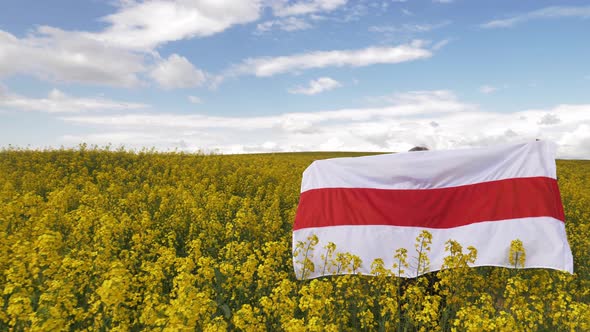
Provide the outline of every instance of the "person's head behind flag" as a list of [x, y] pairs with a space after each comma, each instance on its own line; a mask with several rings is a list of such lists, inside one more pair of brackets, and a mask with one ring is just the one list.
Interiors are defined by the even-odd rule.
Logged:
[[423, 146], [416, 146], [414, 147], [407, 152], [423, 151], [428, 151], [429, 149], [427, 147]]

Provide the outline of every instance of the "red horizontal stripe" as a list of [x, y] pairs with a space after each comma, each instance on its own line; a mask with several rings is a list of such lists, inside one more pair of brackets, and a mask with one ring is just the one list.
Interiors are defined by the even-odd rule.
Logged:
[[547, 216], [565, 221], [563, 208], [556, 179], [544, 177], [533, 177], [529, 178], [515, 178], [447, 188], [395, 190], [362, 188], [324, 188], [305, 191], [301, 195], [294, 226], [294, 230], [305, 228], [347, 225], [376, 225], [409, 226], [431, 228], [450, 228], [485, 221], [492, 221], [521, 218]]

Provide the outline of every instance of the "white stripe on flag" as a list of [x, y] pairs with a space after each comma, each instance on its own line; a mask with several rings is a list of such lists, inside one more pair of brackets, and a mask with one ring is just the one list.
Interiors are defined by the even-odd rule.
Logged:
[[351, 158], [338, 158], [314, 161], [304, 172], [302, 181], [301, 192], [321, 188], [365, 188], [388, 189], [425, 189], [450, 187], [503, 179], [542, 176], [556, 179], [556, 171], [554, 157], [556, 148], [554, 144], [544, 141], [536, 141], [531, 143], [515, 145], [503, 145], [498, 147], [440, 151], [424, 151]]
[[[508, 260], [511, 241], [517, 239], [522, 240], [526, 253], [525, 268], [550, 268], [573, 273], [573, 259], [569, 246], [565, 240], [564, 222], [548, 217], [538, 217], [479, 223], [448, 229], [427, 229], [432, 235], [431, 251], [428, 255], [430, 262], [429, 271], [438, 271], [442, 265], [445, 256], [450, 255], [445, 250], [445, 242], [451, 238], [461, 244], [465, 253], [468, 246], [474, 246], [477, 250], [477, 259], [472, 266], [486, 266], [513, 267]], [[392, 270], [395, 251], [401, 247], [408, 250], [408, 262], [411, 266], [402, 277], [416, 277], [416, 259], [418, 255], [414, 246], [417, 237], [424, 228], [418, 227], [372, 226], [336, 226], [334, 227], [304, 228], [293, 232], [293, 243], [307, 239], [311, 235], [317, 235], [319, 242], [309, 257], [314, 264], [314, 272], [305, 272], [307, 278], [316, 278], [322, 276], [324, 261], [320, 256], [326, 252], [324, 248], [330, 241], [336, 244], [336, 252], [349, 252], [360, 257], [363, 263], [357, 272], [367, 275], [371, 275], [371, 264], [376, 257], [383, 259], [385, 268]], [[302, 271], [300, 264], [294, 264], [296, 276], [300, 278]]]

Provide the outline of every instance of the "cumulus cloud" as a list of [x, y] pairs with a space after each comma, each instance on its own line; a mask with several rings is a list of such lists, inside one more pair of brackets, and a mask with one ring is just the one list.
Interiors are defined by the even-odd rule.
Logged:
[[[330, 110], [318, 112], [311, 112], [289, 113], [270, 116], [254, 117], [222, 117], [199, 115], [147, 114], [131, 114], [104, 116], [86, 116], [64, 117], [64, 121], [75, 124], [114, 129], [118, 132], [140, 128], [148, 132], [168, 132], [172, 135], [181, 132], [188, 132], [192, 131], [200, 133], [204, 132], [219, 133], [218, 142], [227, 142], [227, 146], [240, 142], [248, 143], [254, 136], [266, 137], [270, 134], [278, 138], [293, 135], [301, 137], [306, 144], [298, 146], [302, 149], [314, 147], [309, 145], [309, 139], [317, 136], [330, 135], [334, 130], [341, 131], [339, 124], [343, 124], [345, 129], [356, 123], [375, 122], [379, 123], [382, 119], [411, 117], [424, 113], [458, 111], [466, 111], [473, 106], [460, 103], [452, 93], [422, 91], [397, 95], [397, 100], [392, 99], [390, 105], [383, 107], [371, 108]], [[329, 136], [321, 139], [324, 143], [329, 141]]]
[[331, 90], [343, 86], [340, 82], [328, 77], [322, 77], [315, 80], [311, 80], [308, 85], [309, 86], [303, 87], [299, 86], [291, 89], [289, 89], [289, 93], [293, 94], [297, 94], [314, 95], [323, 92]]
[[561, 138], [559, 142], [561, 149], [561, 157], [564, 158], [578, 159], [579, 158], [590, 159], [590, 124], [586, 122], [586, 123], [581, 124], [571, 132], [566, 132]]
[[[414, 15], [413, 12], [409, 11], [411, 10], [405, 9], [401, 9], [402, 14], [404, 14], [406, 16], [412, 16]], [[404, 1], [397, 1], [400, 2], [406, 2]]]
[[163, 60], [156, 64], [150, 72], [150, 77], [162, 87], [166, 89], [181, 88], [188, 88], [202, 85], [206, 79], [206, 73], [197, 68], [189, 61], [184, 57], [177, 54], [171, 54], [168, 58]]
[[165, 43], [195, 37], [204, 37], [219, 33], [235, 25], [247, 23], [258, 20], [262, 7], [262, 1], [258, 0], [195, 1], [177, 0], [173, 1], [153, 0], [152, 1], [134, 2], [124, 6], [116, 13], [106, 16], [102, 20], [109, 23], [109, 27], [100, 33], [91, 34], [92, 38], [108, 43], [127, 48], [150, 50]]
[[[370, 103], [377, 104], [403, 105], [406, 104], [414, 106], [419, 105], [432, 105], [436, 104], [439, 110], [445, 111], [450, 110], [455, 110], [464, 106], [469, 106], [467, 104], [460, 102], [452, 91], [448, 90], [431, 90], [427, 91], [423, 91], [397, 92], [387, 95], [368, 97], [367, 99]], [[474, 106], [469, 105], [472, 109]]]
[[[139, 146], [153, 146], [163, 149], [179, 148], [177, 142], [184, 141], [187, 150], [215, 151], [230, 153], [277, 151], [343, 150], [352, 151], [406, 151], [415, 145], [425, 145], [432, 149], [443, 149], [486, 146], [496, 144], [529, 141], [537, 138], [550, 140], [559, 144], [559, 157], [578, 158], [590, 158], [590, 105], [559, 105], [551, 108], [526, 110], [511, 113], [483, 111], [476, 106], [460, 100], [450, 91], [418, 91], [394, 94], [383, 98], [387, 105], [376, 107], [328, 110], [317, 112], [300, 112], [254, 117], [220, 117], [204, 115], [178, 115], [158, 113], [128, 114], [102, 116], [94, 115], [62, 116], [62, 120], [72, 125], [88, 127], [103, 135], [103, 140], [96, 136], [76, 136], [77, 142], [82, 141], [97, 144], [115, 143], [129, 145], [128, 140], [114, 141], [108, 133], [142, 134], [157, 133], [158, 139], [133, 142]], [[560, 121], [550, 125], [539, 123], [550, 114], [557, 116]], [[268, 137], [274, 137], [271, 144]]]
[[[316, 68], [349, 66], [353, 67], [404, 62], [432, 57], [434, 48], [428, 49], [423, 41], [418, 41], [391, 47], [369, 47], [364, 49], [319, 51], [283, 56], [250, 58], [217, 76], [206, 74], [181, 55], [174, 54], [163, 60], [158, 56], [157, 48], [169, 42], [184, 39], [209, 36], [226, 30], [236, 25], [253, 22], [259, 19], [263, 8], [269, 4], [261, 0], [195, 1], [179, 0], [171, 1], [153, 0], [140, 2], [132, 1], [121, 2], [116, 12], [101, 19], [108, 26], [100, 31], [69, 31], [42, 25], [25, 37], [19, 38], [0, 29], [0, 78], [18, 74], [30, 75], [44, 80], [105, 85], [119, 87], [130, 87], [142, 85], [145, 77], [151, 78], [164, 89], [192, 87], [204, 84], [207, 79], [212, 86], [218, 85], [224, 77], [251, 74], [258, 76], [270, 76], [283, 73]], [[319, 19], [318, 13], [328, 12], [341, 7], [345, 8], [346, 0], [312, 0], [299, 2], [279, 1], [270, 5], [278, 19], [259, 24], [259, 32], [275, 28], [291, 31], [310, 28], [309, 19]]]
[[548, 114], [544, 114], [538, 122], [538, 124], [543, 125], [553, 125], [559, 123], [561, 120], [555, 114], [549, 113]]
[[200, 104], [202, 103], [202, 99], [200, 97], [194, 96], [188, 96], [189, 103], [190, 102], [194, 104]]
[[550, 6], [552, 7], [547, 7], [537, 10], [503, 19], [493, 20], [480, 25], [483, 28], [504, 28], [511, 27], [518, 24], [534, 20], [545, 19], [568, 18], [581, 18], [585, 19], [590, 18], [590, 6]]
[[313, 26], [303, 18], [297, 17], [288, 17], [283, 19], [272, 20], [261, 23], [257, 25], [257, 31], [260, 33], [270, 31], [276, 29], [287, 31], [293, 31], [309, 29]]
[[[445, 27], [453, 23], [450, 20], [446, 20], [435, 23], [410, 23], [398, 24], [376, 25], [368, 27], [368, 31], [374, 33], [379, 34], [382, 43], [390, 43], [394, 41], [398, 42], [408, 40], [412, 40], [418, 37], [418, 35], [425, 34]], [[450, 39], [446, 39], [438, 42], [429, 48], [434, 51], [440, 49], [450, 42]]]
[[28, 111], [34, 111], [52, 113], [77, 113], [89, 111], [115, 111], [141, 109], [149, 108], [147, 104], [117, 101], [101, 98], [81, 98], [69, 96], [57, 89], [53, 89], [46, 98], [30, 98], [8, 92], [0, 92], [0, 107], [11, 110]]
[[109, 47], [80, 33], [69, 32], [46, 26], [41, 26], [24, 38], [19, 38], [7, 32], [0, 30], [0, 78], [16, 74], [24, 74], [31, 75], [44, 80], [97, 84], [125, 87], [137, 85], [140, 81], [137, 75], [145, 70], [143, 56], [120, 49]]
[[315, 13], [322, 12], [328, 12], [336, 9], [346, 4], [348, 0], [303, 0], [301, 1], [297, 1], [293, 3], [289, 3], [288, 1], [277, 1], [270, 5], [273, 7], [273, 11], [275, 15], [281, 17], [285, 16], [302, 15]]
[[[81, 31], [67, 31], [53, 27], [41, 26], [25, 37], [19, 38], [7, 32], [0, 30], [0, 78], [18, 74], [30, 75], [44, 80], [96, 84], [123, 87], [138, 86], [141, 82], [140, 76], [150, 68], [149, 64], [157, 47], [169, 42], [196, 37], [204, 37], [219, 33], [235, 25], [258, 21], [262, 7], [261, 0], [197, 1], [178, 0], [172, 1], [153, 0], [139, 2], [131, 1], [123, 2], [116, 12], [100, 19], [109, 25], [103, 30], [95, 32]], [[159, 83], [168, 88], [176, 87], [168, 79], [171, 71], [182, 66], [188, 69], [188, 60], [178, 57], [169, 59], [167, 69], [157, 69], [149, 74]], [[201, 74], [195, 67], [188, 74], [196, 74], [191, 78], [182, 76], [180, 87], [199, 85]]]
[[443, 113], [454, 111], [465, 111], [475, 108], [471, 104], [461, 103], [451, 91], [439, 90], [441, 91], [417, 91], [405, 93], [398, 93], [390, 97], [388, 105], [384, 107], [380, 107], [356, 109], [357, 108], [308, 112], [287, 113], [278, 115], [253, 117], [222, 117], [198, 115], [152, 114], [135, 114], [112, 116], [83, 116], [62, 118], [66, 121], [81, 124], [114, 126], [123, 128], [144, 127], [163, 127], [178, 128], [178, 127], [199, 129], [206, 128], [239, 129], [254, 130], [261, 129], [293, 127], [292, 123], [306, 123], [305, 127], [322, 124], [327, 122], [368, 121], [384, 118], [422, 116], [426, 114]]
[[266, 77], [284, 73], [293, 72], [314, 68], [337, 67], [359, 67], [377, 64], [392, 64], [428, 58], [433, 55], [432, 51], [426, 48], [424, 42], [420, 41], [414, 41], [410, 43], [392, 47], [372, 47], [356, 50], [315, 51], [311, 52], [287, 56], [251, 58], [247, 59], [241, 64], [235, 67], [230, 70], [230, 75], [237, 75], [252, 74], [261, 77]]
[[409, 24], [409, 23], [398, 25], [373, 26], [369, 27], [369, 32], [381, 33], [394, 34], [392, 33], [400, 34], [413, 33], [411, 34], [420, 33], [424, 33], [428, 32], [448, 26], [452, 22], [447, 20], [439, 23], [431, 24], [433, 23], [413, 24]]
[[495, 87], [490, 85], [484, 85], [479, 88], [479, 91], [484, 94], [490, 94], [495, 92], [499, 89]]

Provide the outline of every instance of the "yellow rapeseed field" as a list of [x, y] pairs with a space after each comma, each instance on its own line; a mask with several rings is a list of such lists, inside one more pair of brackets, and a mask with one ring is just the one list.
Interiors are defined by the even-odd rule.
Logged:
[[[558, 177], [566, 215], [567, 235], [574, 255], [575, 275], [543, 269], [466, 268], [477, 256], [477, 248], [463, 248], [460, 243], [447, 242], [446, 269], [414, 279], [392, 278], [392, 272], [412, 268], [409, 263], [418, 253], [401, 250], [391, 253], [397, 263], [386, 267], [381, 260], [370, 262], [376, 277], [350, 275], [299, 281], [294, 276], [291, 249], [292, 226], [298, 201], [301, 173], [313, 160], [360, 154], [346, 153], [311, 153], [220, 156], [170, 153], [110, 151], [82, 146], [75, 150], [34, 151], [7, 149], [0, 151], [0, 330], [18, 331], [226, 331], [586, 331], [590, 330], [590, 161], [558, 161]], [[320, 248], [328, 267], [353, 270], [360, 263], [354, 255], [334, 254], [334, 247]], [[526, 259], [526, 247], [514, 240], [510, 256], [516, 268]], [[416, 241], [417, 247], [427, 249], [431, 234], [424, 231]], [[428, 261], [428, 250], [420, 250], [420, 260]]]

